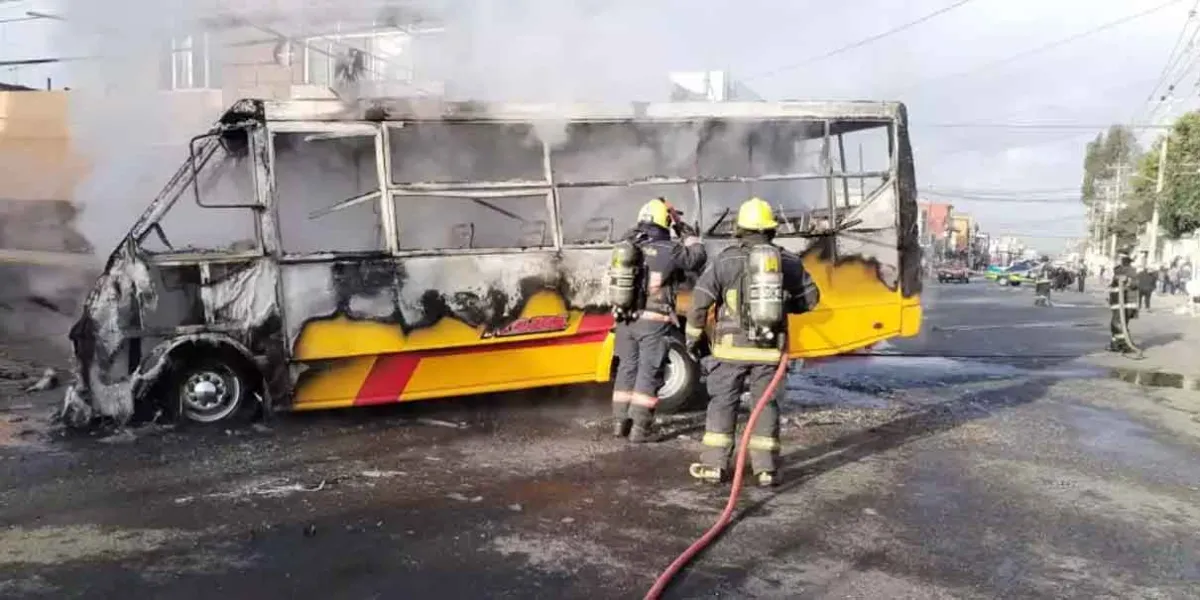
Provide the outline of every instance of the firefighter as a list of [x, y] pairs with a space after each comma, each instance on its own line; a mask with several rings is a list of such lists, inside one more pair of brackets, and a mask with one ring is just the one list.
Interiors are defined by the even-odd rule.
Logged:
[[[664, 198], [654, 198], [639, 210], [637, 225], [615, 246], [610, 274], [609, 292], [616, 319], [615, 354], [618, 360], [613, 395], [614, 435], [636, 443], [650, 441], [654, 410], [658, 401], [657, 392], [662, 385], [669, 340], [678, 332], [675, 287], [684, 280], [687, 272], [697, 273], [704, 268], [707, 256], [695, 229], [682, 222], [678, 214]], [[681, 240], [671, 240], [672, 227]]]
[[1050, 306], [1051, 280], [1050, 267], [1046, 266], [1038, 271], [1035, 280], [1035, 297], [1034, 306]]
[[1138, 306], [1136, 299], [1137, 287], [1136, 272], [1132, 265], [1132, 259], [1126, 255], [1122, 255], [1118, 266], [1114, 268], [1109, 287], [1109, 303], [1111, 315], [1110, 326], [1111, 337], [1109, 347], [1110, 351], [1123, 353], [1134, 352], [1135, 348], [1131, 343], [1127, 327], [1128, 321], [1136, 318]]
[[[772, 243], [778, 225], [769, 203], [753, 197], [741, 205], [737, 215], [735, 233], [739, 243], [722, 251], [703, 273], [693, 289], [692, 304], [687, 316], [686, 336], [689, 350], [694, 353], [705, 336], [704, 329], [710, 307], [716, 310], [715, 339], [709, 340], [712, 358], [707, 378], [709, 396], [701, 462], [691, 465], [689, 471], [692, 476], [703, 481], [719, 483], [729, 475], [735, 442], [736, 415], [743, 391], [747, 390], [756, 401], [769, 385], [786, 345], [786, 314], [810, 311], [819, 300], [819, 292], [796, 255], [783, 250]], [[758, 484], [763, 487], [779, 483], [778, 468], [780, 422], [777, 393], [762, 412], [749, 441], [751, 468]]]

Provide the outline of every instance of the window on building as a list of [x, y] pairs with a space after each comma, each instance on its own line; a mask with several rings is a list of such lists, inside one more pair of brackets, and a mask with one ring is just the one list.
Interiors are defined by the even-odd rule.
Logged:
[[200, 89], [213, 89], [221, 87], [220, 73], [221, 67], [213, 41], [207, 33], [172, 38], [169, 42], [160, 65], [162, 88], [173, 90]]
[[305, 84], [331, 86], [338, 81], [340, 64], [357, 62], [351, 57], [355, 52], [359, 53], [361, 72], [359, 76], [362, 80], [374, 81], [407, 82], [413, 79], [413, 67], [410, 55], [410, 37], [407, 33], [396, 31], [378, 32], [324, 36], [306, 39], [304, 48]]

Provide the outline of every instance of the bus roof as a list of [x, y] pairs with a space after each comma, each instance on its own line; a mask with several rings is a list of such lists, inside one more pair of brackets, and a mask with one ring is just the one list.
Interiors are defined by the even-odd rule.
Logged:
[[247, 99], [236, 102], [221, 121], [228, 122], [249, 119], [272, 121], [375, 121], [402, 120], [567, 121], [692, 121], [712, 119], [795, 120], [840, 120], [886, 122], [905, 119], [905, 108], [901, 102], [862, 101], [698, 102], [631, 103], [608, 105], [533, 103], [499, 103], [455, 102], [423, 98], [380, 98], [348, 102], [336, 99], [279, 101]]

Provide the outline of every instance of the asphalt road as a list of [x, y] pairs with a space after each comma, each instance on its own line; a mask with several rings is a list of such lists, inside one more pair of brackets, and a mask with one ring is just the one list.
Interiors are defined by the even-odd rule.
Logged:
[[[685, 471], [699, 450], [700, 416], [684, 415], [668, 423], [673, 440], [637, 447], [607, 438], [605, 392], [596, 388], [282, 417], [265, 427], [224, 430], [146, 428], [110, 438], [67, 438], [44, 431], [39, 419], [56, 393], [0, 400], [0, 598], [640, 598], [658, 571], [711, 523], [724, 503], [724, 491], [691, 482]], [[895, 354], [811, 364], [791, 377], [785, 416], [785, 485], [773, 491], [749, 490], [740, 520], [667, 594], [674, 598], [1200, 598], [1200, 404], [1195, 393], [1132, 386], [1087, 356], [1105, 344], [1107, 312], [1093, 295], [1063, 294], [1055, 308], [1033, 308], [1031, 291], [975, 283], [928, 286], [925, 334], [880, 349]], [[1145, 345], [1179, 340], [1169, 323], [1142, 337]]]

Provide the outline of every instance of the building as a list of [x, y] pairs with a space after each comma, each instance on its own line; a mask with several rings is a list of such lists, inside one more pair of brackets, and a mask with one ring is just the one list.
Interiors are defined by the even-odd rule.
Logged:
[[671, 85], [669, 96], [671, 101], [681, 102], [694, 101], [762, 101], [763, 98], [733, 78], [729, 71], [687, 71], [673, 72], [668, 75]]
[[1002, 237], [998, 238], [990, 238], [988, 248], [988, 254], [990, 257], [991, 263], [1000, 266], [1008, 266], [1013, 262], [1020, 259], [1025, 251], [1025, 246], [1020, 240], [1014, 237]]
[[951, 217], [951, 237], [950, 248], [957, 253], [968, 253], [971, 248], [977, 228], [973, 218], [967, 214], [953, 214]]
[[86, 174], [84, 159], [73, 146], [69, 132], [68, 93], [59, 91], [42, 91], [4, 85], [4, 91], [0, 91], [0, 182], [4, 191], [0, 199], [0, 262], [28, 260], [35, 262], [56, 261], [64, 258], [52, 254], [60, 252], [85, 252], [89, 250], [87, 242], [72, 229], [76, 209], [72, 202], [75, 188]]
[[921, 245], [925, 251], [926, 255], [937, 258], [943, 257], [948, 249], [952, 211], [954, 207], [948, 203], [943, 203], [920, 201], [918, 204], [919, 216], [918, 220], [919, 238]]

